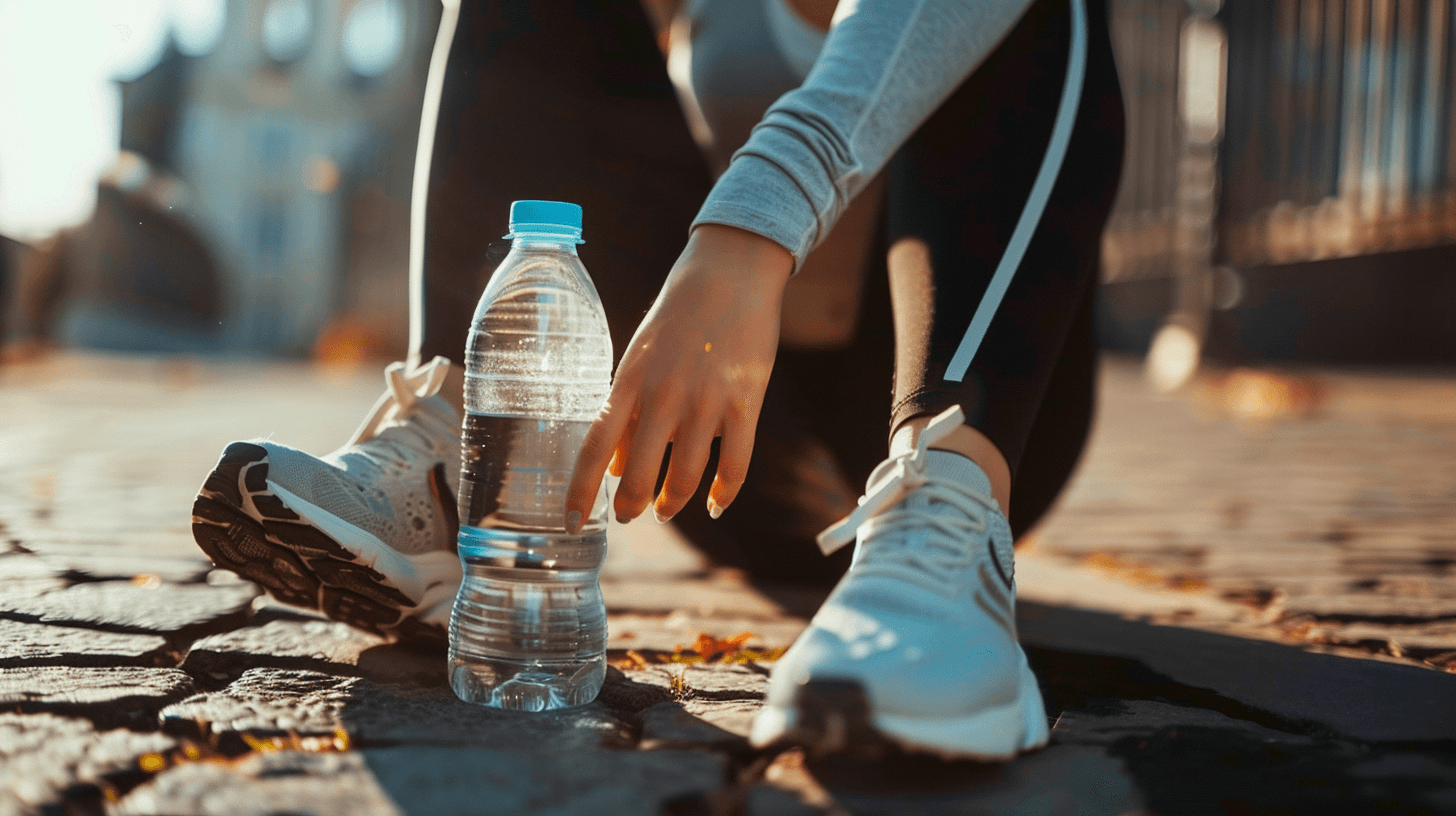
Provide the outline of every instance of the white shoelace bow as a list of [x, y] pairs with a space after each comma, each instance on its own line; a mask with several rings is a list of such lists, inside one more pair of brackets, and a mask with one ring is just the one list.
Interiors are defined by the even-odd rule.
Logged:
[[[858, 508], [844, 519], [822, 532], [817, 539], [822, 551], [827, 555], [854, 541], [861, 524], [876, 518], [879, 531], [892, 536], [900, 528], [931, 526], [942, 535], [923, 536], [923, 546], [896, 549], [895, 559], [932, 573], [963, 564], [969, 556], [965, 548], [954, 544], [986, 529], [986, 512], [995, 508], [993, 500], [957, 484], [941, 481], [930, 482], [926, 473], [927, 452], [930, 446], [943, 439], [965, 421], [960, 406], [954, 406], [934, 418], [921, 435], [914, 449], [881, 465], [881, 469], [889, 467], [888, 473], [871, 478], [871, 489], [860, 499]], [[918, 488], [928, 491], [927, 498], [954, 506], [964, 512], [959, 517], [908, 509], [891, 509]]]
[[[410, 427], [404, 422], [418, 413], [443, 425], [448, 433], [454, 433], [455, 416], [445, 417], [438, 411], [420, 411], [427, 407], [422, 401], [438, 393], [448, 373], [450, 363], [446, 357], [438, 356], [428, 363], [410, 371], [404, 362], [395, 362], [385, 368], [387, 390], [376, 402], [369, 414], [347, 443], [346, 448], [371, 440], [404, 445], [404, 440], [381, 438], [380, 433], [388, 427]], [[423, 451], [431, 446], [432, 438], [422, 430], [413, 428]]]

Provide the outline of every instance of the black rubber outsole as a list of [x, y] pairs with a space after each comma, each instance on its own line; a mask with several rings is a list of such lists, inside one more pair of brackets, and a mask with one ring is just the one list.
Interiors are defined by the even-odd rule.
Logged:
[[869, 699], [860, 684], [851, 680], [811, 680], [801, 685], [795, 694], [793, 704], [798, 714], [794, 727], [778, 741], [783, 744], [801, 747], [812, 756], [849, 755], [866, 758], [874, 758], [905, 751], [901, 745], [878, 730], [873, 724]]
[[353, 553], [288, 508], [267, 486], [268, 450], [256, 444], [237, 442], [228, 446], [194, 502], [192, 529], [196, 543], [216, 564], [262, 586], [271, 596], [284, 603], [320, 611], [331, 619], [388, 637], [442, 638], [443, 631], [406, 614], [415, 604], [381, 573], [357, 561]]
[[[817, 759], [840, 758], [858, 761], [924, 761], [929, 758], [939, 762], [1001, 763], [1011, 757], [985, 756], [954, 750], [943, 750], [911, 744], [880, 731], [874, 724], [868, 695], [857, 681], [845, 679], [805, 681], [796, 691], [792, 702], [797, 716], [793, 727], [776, 740], [773, 747], [784, 748], [793, 747], [802, 748], [809, 757]], [[1021, 753], [1037, 748], [1022, 748]]]

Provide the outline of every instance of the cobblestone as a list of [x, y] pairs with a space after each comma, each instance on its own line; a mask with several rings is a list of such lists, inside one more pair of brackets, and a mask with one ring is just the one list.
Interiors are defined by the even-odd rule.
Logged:
[[630, 743], [627, 729], [603, 703], [539, 716], [473, 706], [459, 701], [448, 688], [424, 688], [380, 684], [364, 679], [319, 672], [263, 668], [252, 669], [221, 691], [201, 694], [167, 707], [160, 714], [161, 727], [171, 732], [205, 739], [230, 738], [234, 744], [243, 744], [242, 735], [263, 736], [287, 735], [331, 736], [340, 731], [365, 744], [411, 743], [486, 746], [514, 745], [523, 750], [553, 748], [564, 751]]
[[[1051, 521], [1036, 533], [1036, 553], [1146, 583], [1159, 581], [1237, 603], [1259, 612], [1269, 638], [1297, 640], [1311, 646], [1345, 646], [1419, 663], [1436, 654], [1389, 648], [1389, 641], [1420, 640], [1425, 626], [1438, 641], [1456, 606], [1456, 378], [1325, 371], [1282, 375], [1244, 372], [1206, 376], [1185, 394], [1155, 398], [1138, 385], [1136, 369], [1115, 360], [1105, 365], [1096, 431], [1080, 473]], [[1277, 398], [1288, 381], [1317, 396], [1293, 405]], [[1359, 624], [1361, 638], [1340, 636], [1339, 627]], [[1371, 637], [1381, 627], [1388, 636]]]
[[166, 639], [158, 635], [136, 634], [119, 634], [65, 626], [46, 626], [0, 619], [0, 668], [51, 666], [95, 667], [102, 666], [160, 666], [169, 664], [173, 657], [169, 651]]
[[377, 680], [397, 682], [440, 683], [444, 677], [443, 662], [436, 653], [423, 653], [394, 646], [378, 636], [340, 623], [317, 620], [272, 620], [263, 625], [235, 629], [206, 637], [193, 643], [182, 664], [182, 668], [195, 676], [217, 681], [236, 679], [249, 669], [267, 667], [358, 674]]
[[0, 713], [0, 815], [63, 811], [69, 805], [75, 808], [94, 807], [108, 789], [138, 774], [139, 759], [150, 754], [159, 755], [176, 747], [176, 740], [159, 733], [139, 733], [124, 729], [98, 731], [87, 721], [45, 714], [33, 714]]
[[[0, 711], [0, 789], [0, 813], [684, 813], [831, 816], [912, 812], [1027, 814], [1456, 811], [1455, 704], [1456, 618], [1456, 377], [1338, 372], [1209, 374], [1185, 394], [1157, 398], [1141, 386], [1135, 366], [1114, 360], [1103, 367], [1100, 417], [1084, 464], [1057, 512], [1018, 551], [1019, 628], [1048, 706], [1052, 746], [1003, 765], [944, 761], [918, 754], [806, 756], [801, 751], [754, 751], [745, 738], [763, 697], [771, 661], [703, 663], [692, 649], [700, 634], [722, 639], [745, 633], [761, 655], [791, 644], [819, 598], [815, 590], [754, 589], [742, 574], [705, 565], [666, 525], [612, 523], [604, 580], [613, 667], [597, 703], [568, 712], [530, 716], [466, 705], [445, 685], [443, 648], [392, 643], [272, 601], [229, 573], [214, 571], [189, 538], [187, 509], [198, 483], [227, 441], [268, 435], [317, 453], [334, 448], [378, 395], [379, 376], [270, 364], [216, 364], [70, 354], [4, 372], [0, 433]], [[1309, 400], [1272, 406], [1247, 399], [1249, 382], [1274, 390], [1293, 375]]]
[[723, 759], [708, 753], [663, 751], [613, 752], [586, 750], [541, 753], [525, 749], [448, 749], [414, 747], [339, 753], [278, 752], [255, 755], [234, 766], [188, 765], [169, 770], [128, 795], [113, 812], [120, 814], [195, 814], [199, 816], [296, 812], [345, 816], [415, 813], [443, 816], [512, 816], [519, 814], [609, 814], [657, 816], [668, 802], [721, 786], [726, 775]]
[[250, 584], [228, 587], [169, 584], [147, 578], [139, 582], [109, 581], [79, 584], [66, 589], [35, 595], [12, 595], [0, 597], [0, 616], [54, 624], [79, 624], [102, 630], [186, 635], [236, 626], [246, 622], [246, 613], [259, 590]]
[[195, 689], [190, 675], [175, 669], [139, 668], [124, 667], [84, 668], [68, 666], [48, 666], [0, 669], [0, 709], [26, 713], [41, 712], [88, 719], [101, 728], [126, 726], [144, 728], [155, 722], [156, 713], [167, 705], [191, 694]]

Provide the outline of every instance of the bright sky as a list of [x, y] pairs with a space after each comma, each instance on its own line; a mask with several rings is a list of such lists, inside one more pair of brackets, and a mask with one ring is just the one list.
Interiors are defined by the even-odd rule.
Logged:
[[183, 53], [204, 53], [212, 47], [221, 31], [225, 0], [0, 0], [0, 233], [29, 242], [86, 219], [94, 205], [96, 176], [116, 157], [119, 140], [119, 92], [114, 80], [135, 78], [156, 63], [164, 49], [170, 27]]
[[[165, 51], [169, 32], [182, 53], [194, 57], [211, 51], [221, 35], [226, 15], [226, 0], [0, 0], [0, 234], [27, 241], [39, 240], [61, 228], [85, 221], [94, 206], [96, 176], [114, 160], [118, 151], [120, 102], [116, 80], [131, 80], [153, 67]], [[364, 77], [377, 76], [393, 66], [403, 47], [404, 18], [398, 0], [357, 0], [349, 5], [343, 33], [343, 57], [350, 70]], [[301, 0], [269, 0], [264, 18], [264, 47], [278, 59], [289, 59], [306, 43], [313, 27], [309, 4]]]

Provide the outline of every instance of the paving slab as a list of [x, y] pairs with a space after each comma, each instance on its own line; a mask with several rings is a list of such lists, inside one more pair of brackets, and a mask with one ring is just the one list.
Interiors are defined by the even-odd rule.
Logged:
[[112, 812], [132, 815], [189, 813], [198, 816], [238, 816], [301, 812], [325, 816], [374, 816], [378, 814], [429, 814], [433, 816], [516, 816], [520, 814], [600, 814], [658, 816], [671, 801], [723, 787], [728, 773], [723, 759], [708, 753], [667, 751], [623, 752], [580, 750], [568, 753], [527, 750], [448, 749], [413, 746], [335, 753], [270, 752], [251, 756], [233, 765], [192, 764], [175, 767], [129, 793]]
[[1368, 650], [1384, 648], [1386, 652], [1398, 655], [1419, 650], [1431, 656], [1426, 662], [1434, 662], [1431, 658], [1444, 657], [1443, 664], [1454, 667], [1453, 660], [1456, 656], [1456, 621], [1419, 624], [1378, 624], [1365, 622], [1336, 626], [1312, 626], [1303, 636], [1310, 641], [1362, 646]]
[[910, 813], [963, 814], [992, 814], [1012, 816], [1123, 816], [1160, 811], [1146, 809], [1137, 779], [1121, 760], [1097, 748], [1074, 745], [1055, 745], [1006, 763], [946, 762], [919, 755], [898, 755], [871, 760], [837, 757], [807, 760], [804, 767], [813, 777], [813, 786], [825, 789], [841, 812], [861, 816], [887, 816]]
[[[1450, 605], [1456, 592], [1456, 378], [1332, 374], [1318, 409], [1251, 422], [1214, 391], [1154, 398], [1139, 385], [1135, 368], [1115, 361], [1103, 368], [1100, 423], [1076, 484], [1018, 557], [1024, 635], [1055, 725], [1053, 747], [997, 767], [896, 756], [858, 767], [846, 759], [758, 756], [743, 739], [762, 697], [767, 666], [661, 664], [610, 673], [599, 702], [573, 715], [517, 716], [458, 703], [441, 681], [442, 652], [411, 653], [258, 597], [239, 616], [167, 631], [174, 649], [197, 637], [184, 666], [198, 684], [159, 712], [153, 700], [127, 721], [137, 729], [165, 726], [164, 739], [207, 735], [232, 753], [249, 749], [242, 736], [349, 733], [355, 749], [343, 754], [269, 750], [222, 764], [181, 762], [140, 786], [123, 801], [127, 812], [479, 812], [488, 785], [503, 792], [499, 812], [848, 813], [1178, 813], [1214, 809], [1280, 812], [1456, 811], [1456, 783], [1449, 759], [1450, 688], [1430, 666], [1456, 666]], [[85, 586], [174, 586], [253, 591], [209, 566], [191, 540], [186, 512], [198, 484], [229, 440], [266, 435], [320, 454], [342, 442], [380, 391], [378, 372], [339, 375], [299, 366], [171, 364], [155, 360], [62, 357], [50, 372], [7, 370], [0, 411], [0, 598], [85, 597]], [[710, 568], [665, 524], [610, 524], [605, 582], [614, 660], [632, 649], [654, 662], [705, 633], [720, 638], [752, 631], [767, 649], [789, 644], [814, 609], [816, 593], [750, 583], [736, 571]], [[34, 635], [85, 630], [31, 653], [34, 660], [74, 663], [88, 634], [108, 660], [177, 659], [100, 637], [118, 631], [157, 634], [87, 612], [65, 626], [0, 619]], [[115, 706], [55, 702], [42, 710], [101, 717]], [[66, 681], [36, 675], [12, 686], [65, 694]], [[131, 614], [137, 602], [117, 596], [108, 615]], [[1382, 662], [1337, 657], [1317, 651], [1378, 656]], [[146, 685], [118, 683], [118, 699]]]
[[1235, 718], [1216, 711], [1149, 700], [1122, 700], [1097, 710], [1064, 711], [1056, 719], [1051, 734], [1052, 743], [1068, 745], [1108, 745], [1132, 737], [1147, 737], [1163, 729], [1192, 728], [1230, 731], [1267, 744], [1284, 746], [1286, 750], [1311, 744], [1316, 740], [1308, 736], [1270, 728], [1253, 721]]
[[379, 370], [347, 372], [286, 363], [211, 361], [205, 364], [187, 358], [66, 351], [34, 364], [5, 366], [0, 401], [0, 514], [11, 536], [30, 548], [91, 563], [84, 550], [90, 546], [92, 558], [183, 556], [205, 563], [191, 540], [189, 508], [197, 490], [225, 446], [234, 440], [272, 436], [304, 450], [323, 454], [344, 442], [385, 386]]
[[1438, 753], [1417, 753], [1402, 745], [1360, 744], [1337, 737], [1296, 734], [1208, 710], [1144, 700], [1111, 702], [1095, 711], [1064, 711], [1052, 731], [1053, 745], [1097, 746], [1118, 759], [1137, 777], [1152, 809], [1158, 813], [1229, 812], [1361, 813], [1372, 812], [1441, 812], [1440, 797], [1456, 789], [1456, 758]]
[[1438, 597], [1411, 595], [1386, 595], [1369, 592], [1293, 597], [1282, 602], [1283, 617], [1306, 616], [1320, 620], [1417, 624], [1431, 622], [1456, 622], [1456, 597]]
[[[1119, 760], [1136, 781], [1148, 810], [1154, 813], [1289, 813], [1298, 814], [1449, 813], [1456, 771], [1447, 751], [1417, 751], [1324, 738], [1301, 746], [1263, 739], [1239, 730], [1189, 725], [1163, 727], [1150, 734], [1126, 737], [1108, 746], [1108, 755]], [[1403, 767], [1401, 760], [1415, 756], [1420, 760]]]
[[745, 813], [757, 816], [850, 816], [808, 768], [803, 749], [790, 749], [776, 755], [763, 772], [762, 779], [749, 787], [744, 796], [743, 809]]
[[7, 551], [0, 551], [0, 582], [22, 579], [54, 576], [58, 573], [54, 565], [42, 558], [28, 551], [16, 549], [12, 543]]
[[[0, 597], [34, 597], [48, 592], [66, 588], [73, 583], [72, 577], [62, 569], [39, 557], [27, 552], [12, 549], [8, 552], [0, 552]], [[4, 532], [4, 524], [0, 521], [0, 537]]]
[[97, 812], [105, 786], [138, 773], [138, 760], [145, 755], [166, 753], [176, 747], [175, 739], [159, 733], [140, 733], [124, 729], [98, 731], [87, 721], [44, 714], [0, 713], [0, 814], [29, 814], [75, 812]]
[[80, 628], [0, 619], [0, 668], [13, 668], [30, 666], [66, 666], [81, 667], [126, 666], [158, 667], [175, 665], [175, 658], [165, 638], [158, 635], [112, 633]]
[[762, 707], [762, 702], [755, 700], [688, 700], [663, 702], [652, 706], [642, 713], [641, 747], [645, 749], [696, 747], [741, 750], [746, 748], [753, 719]]
[[777, 619], [769, 619], [722, 614], [704, 615], [679, 611], [668, 614], [615, 613], [608, 616], [609, 650], [649, 650], [670, 652], [691, 646], [699, 634], [709, 634], [721, 640], [748, 632], [755, 636], [750, 642], [756, 648], [764, 650], [787, 648], [807, 625], [807, 620], [793, 616], [782, 616]]
[[782, 789], [772, 785], [760, 783], [752, 787], [744, 797], [742, 812], [747, 816], [847, 816], [847, 812], [836, 805], [816, 806], [801, 799], [795, 792]]
[[195, 687], [190, 676], [177, 669], [123, 667], [83, 668], [65, 666], [48, 666], [0, 669], [0, 709], [28, 713], [41, 712], [88, 719], [99, 727], [154, 727], [156, 713], [166, 706], [194, 693]]
[[623, 674], [632, 681], [666, 690], [679, 699], [752, 700], [762, 700], [767, 692], [769, 666], [761, 664], [736, 664], [717, 662], [713, 663], [667, 663], [623, 670]]
[[1144, 623], [1104, 613], [1023, 602], [1018, 607], [1018, 629], [1023, 642], [1065, 652], [1130, 658], [1184, 686], [1204, 690], [1257, 710], [1302, 723], [1316, 723], [1355, 739], [1374, 741], [1448, 741], [1456, 738], [1456, 675], [1407, 665], [1313, 653], [1296, 647], [1185, 628]]
[[159, 716], [163, 728], [171, 733], [241, 741], [241, 735], [266, 736], [289, 734], [329, 736], [340, 729], [361, 744], [399, 743], [474, 746], [512, 745], [524, 750], [576, 751], [631, 744], [630, 729], [603, 703], [543, 714], [504, 711], [463, 703], [449, 689], [379, 684], [367, 679], [308, 671], [262, 668], [250, 670], [221, 691], [200, 694], [164, 708]]
[[220, 586], [167, 584], [160, 580], [144, 580], [140, 582], [109, 581], [77, 584], [66, 589], [33, 596], [0, 596], [0, 616], [48, 623], [81, 625], [112, 631], [141, 632], [187, 636], [242, 625], [258, 589], [252, 585]]
[[659, 684], [644, 684], [628, 678], [623, 671], [609, 663], [607, 669], [603, 686], [597, 699], [613, 711], [626, 716], [636, 716], [650, 707], [659, 703], [676, 699], [675, 694], [670, 687]]
[[624, 670], [624, 679], [645, 689], [654, 689], [658, 696], [641, 713], [641, 746], [646, 749], [693, 747], [741, 751], [747, 748], [747, 737], [766, 693], [768, 668], [762, 664], [730, 664], [721, 662], [701, 664], [670, 663]]
[[[1207, 371], [1190, 387], [1175, 395], [1155, 395], [1143, 384], [1137, 363], [1111, 357], [1102, 363], [1097, 421], [1081, 468], [1054, 515], [1036, 531], [1034, 552], [1079, 568], [1090, 566], [1136, 585], [1162, 584], [1203, 588], [1186, 623], [1204, 627], [1207, 600], [1223, 597], [1261, 614], [1265, 638], [1301, 641], [1317, 649], [1332, 644], [1419, 664], [1456, 667], [1456, 660], [1435, 661], [1440, 643], [1409, 651], [1382, 639], [1341, 635], [1335, 628], [1357, 625], [1420, 625], [1451, 620], [1456, 590], [1456, 398], [1456, 378], [1451, 371], [1398, 372], [1369, 370]], [[1298, 391], [1311, 398], [1288, 401], [1283, 396]], [[1022, 581], [1021, 588], [1035, 593], [1033, 581]]]
[[[14, 578], [0, 578], [0, 598], [11, 596], [32, 598], [45, 593], [64, 589], [71, 585], [71, 581], [59, 574], [45, 576]], [[0, 600], [0, 607], [4, 607], [4, 602]]]
[[145, 816], [273, 816], [291, 813], [306, 813], [312, 816], [401, 816], [406, 813], [381, 786], [359, 753], [311, 753], [280, 751], [250, 755], [235, 763], [185, 763], [167, 769], [148, 782], [134, 789], [107, 811], [111, 814]]
[[187, 552], [178, 547], [152, 547], [133, 549], [121, 547], [98, 549], [96, 541], [65, 542], [42, 539], [29, 542], [39, 557], [54, 568], [90, 581], [124, 581], [154, 576], [165, 582], [183, 584], [201, 582], [214, 565], [204, 554]]
[[261, 626], [244, 627], [208, 636], [193, 643], [181, 666], [185, 671], [211, 682], [236, 680], [249, 669], [267, 667], [362, 675], [378, 681], [440, 685], [446, 682], [446, 655], [442, 652], [426, 652], [393, 644], [374, 634], [337, 622], [317, 620], [272, 620]]

